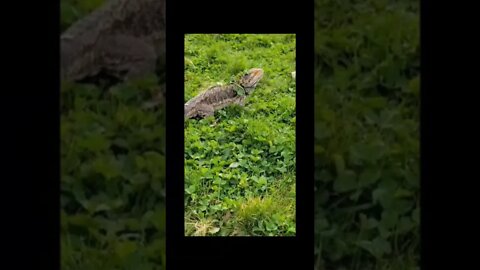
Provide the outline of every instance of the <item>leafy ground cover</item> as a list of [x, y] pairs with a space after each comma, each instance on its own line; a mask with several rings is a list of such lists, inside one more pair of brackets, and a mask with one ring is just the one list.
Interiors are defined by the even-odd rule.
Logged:
[[316, 269], [418, 269], [419, 263], [419, 89], [419, 24], [418, 1], [403, 1], [371, 0], [365, 1], [343, 0], [338, 1], [316, 0], [315, 5], [315, 159], [316, 206], [315, 223], [315, 239]]
[[[119, 84], [112, 89], [112, 95], [105, 95], [101, 89], [91, 85], [63, 84], [61, 90], [61, 263], [61, 268], [66, 270], [103, 269], [164, 269], [165, 261], [165, 141], [165, 122], [163, 110], [141, 110], [141, 104], [151, 96], [157, 81], [153, 78], [141, 81]], [[104, 1], [73, 1], [62, 0], [62, 31]]]
[[254, 67], [264, 68], [265, 75], [253, 94], [247, 98], [245, 107], [233, 106], [218, 111], [214, 116], [199, 120], [187, 120], [185, 130], [185, 234], [191, 236], [284, 236], [295, 235], [295, 167], [295, 82], [291, 75], [295, 68], [295, 35], [286, 34], [264, 35], [210, 35], [197, 34], [185, 36], [185, 102], [215, 83], [226, 84], [236, 80], [247, 70]]

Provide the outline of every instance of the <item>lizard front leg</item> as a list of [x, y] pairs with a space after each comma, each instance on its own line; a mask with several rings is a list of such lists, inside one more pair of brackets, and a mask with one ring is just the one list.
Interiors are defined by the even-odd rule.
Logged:
[[199, 117], [203, 118], [214, 115], [214, 111], [215, 111], [213, 106], [206, 104], [198, 104], [196, 110], [196, 115]]
[[149, 101], [143, 103], [142, 107], [145, 109], [149, 109], [154, 108], [165, 103], [165, 94], [166, 86], [164, 82], [163, 81], [157, 89], [156, 93], [153, 98]]
[[243, 107], [245, 106], [245, 96], [240, 96], [242, 97], [239, 97], [237, 104]]
[[101, 38], [98, 43], [97, 52], [99, 56], [99, 63], [102, 69], [108, 74], [123, 80], [139, 78], [146, 75], [155, 73], [157, 58], [153, 45], [144, 40], [134, 36], [118, 34], [120, 35], [112, 35]]

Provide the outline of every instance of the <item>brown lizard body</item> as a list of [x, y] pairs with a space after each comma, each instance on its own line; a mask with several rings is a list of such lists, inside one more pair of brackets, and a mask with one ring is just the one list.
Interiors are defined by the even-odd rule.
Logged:
[[61, 78], [67, 80], [78, 81], [91, 76], [95, 76], [102, 72], [119, 79], [127, 79], [155, 72], [158, 62], [165, 61], [165, 0], [110, 0], [86, 17], [75, 23], [61, 35]]
[[259, 68], [253, 68], [247, 72], [247, 74], [242, 77], [238, 83], [229, 84], [224, 86], [215, 86], [208, 89], [188, 101], [184, 106], [185, 119], [197, 117], [203, 118], [214, 114], [214, 112], [225, 107], [233, 104], [237, 104], [243, 106], [245, 98], [255, 89], [258, 83], [263, 78], [263, 70]]

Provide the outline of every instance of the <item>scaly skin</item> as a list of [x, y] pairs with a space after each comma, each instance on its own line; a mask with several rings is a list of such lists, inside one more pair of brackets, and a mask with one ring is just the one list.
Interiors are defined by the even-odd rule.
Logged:
[[95, 76], [102, 72], [122, 80], [139, 76], [154, 72], [158, 61], [163, 63], [165, 56], [165, 0], [109, 0], [101, 7], [74, 24], [61, 35], [61, 77], [65, 80], [79, 81], [87, 77]]
[[222, 86], [215, 86], [208, 89], [190, 100], [184, 105], [185, 117], [186, 119], [191, 118], [202, 118], [210, 116], [214, 114], [214, 112], [230, 105], [235, 104], [243, 106], [246, 97], [253, 92], [259, 82], [263, 77], [264, 71], [259, 68], [252, 68], [238, 81], [240, 82]]

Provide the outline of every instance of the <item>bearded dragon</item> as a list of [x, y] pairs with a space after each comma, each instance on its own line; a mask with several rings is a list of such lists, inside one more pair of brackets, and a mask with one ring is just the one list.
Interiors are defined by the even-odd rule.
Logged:
[[156, 67], [165, 65], [165, 0], [108, 0], [105, 4], [84, 18], [75, 23], [60, 36], [61, 54], [61, 80], [79, 81], [102, 74], [121, 80], [139, 77], [156, 71]]
[[184, 114], [186, 119], [191, 118], [204, 118], [213, 115], [215, 111], [219, 110], [227, 106], [234, 104], [244, 106], [244, 101], [246, 97], [252, 93], [263, 76], [264, 72], [261, 68], [252, 68], [237, 82], [222, 86], [214, 86], [209, 88], [188, 101], [184, 106]]

